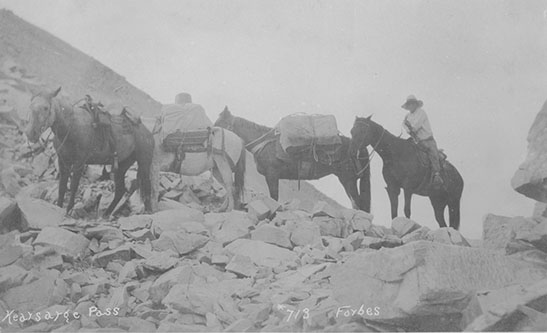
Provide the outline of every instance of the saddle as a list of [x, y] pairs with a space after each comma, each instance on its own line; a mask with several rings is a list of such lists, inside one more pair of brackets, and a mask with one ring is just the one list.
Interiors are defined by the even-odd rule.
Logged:
[[162, 142], [163, 151], [175, 153], [175, 160], [171, 168], [173, 172], [179, 172], [181, 164], [185, 157], [185, 153], [194, 153], [207, 152], [209, 155], [212, 151], [212, 146], [211, 142], [212, 138], [212, 128], [208, 127], [207, 129], [194, 130], [186, 131], [182, 131], [179, 129], [175, 132], [167, 135]]
[[89, 112], [92, 116], [93, 120], [92, 126], [95, 128], [111, 126], [112, 122], [111, 118], [111, 114], [104, 109], [104, 105], [100, 102], [94, 103], [90, 95], [86, 95], [85, 100], [85, 104], [81, 105], [80, 107], [85, 110]]
[[[416, 145], [417, 149], [417, 153], [418, 159], [420, 163], [423, 167], [429, 168], [430, 166], [430, 160], [429, 160], [427, 148], [426, 148], [419, 144], [413, 143]], [[439, 161], [441, 168], [442, 169], [446, 160], [447, 160], [447, 156], [443, 149], [439, 149], [438, 151], [439, 157]]]
[[[409, 139], [416, 147], [416, 152], [420, 165], [427, 170], [426, 174], [420, 185], [415, 189], [415, 193], [420, 193], [423, 191], [428, 189], [431, 185], [433, 178], [433, 174], [431, 168], [431, 163], [428, 154], [427, 148], [426, 148], [419, 144], [415, 143], [413, 139], [409, 137]], [[447, 156], [442, 149], [438, 149], [439, 158], [439, 162], [441, 170], [443, 170], [447, 161]]]
[[306, 179], [314, 178], [314, 176], [316, 169], [316, 162], [325, 165], [332, 165], [342, 160], [342, 146], [338, 144], [324, 147], [324, 146], [301, 147], [297, 150], [293, 150], [289, 153], [284, 150], [278, 139], [276, 142], [276, 157], [288, 163], [298, 162], [298, 172], [299, 178]]
[[93, 101], [90, 95], [86, 95], [84, 104], [79, 107], [87, 111], [91, 114], [93, 120], [92, 122], [92, 126], [97, 133], [100, 139], [102, 139], [103, 145], [108, 144], [113, 153], [113, 171], [118, 170], [118, 154], [117, 154], [115, 142], [112, 130], [112, 116], [109, 112], [104, 109], [104, 105], [100, 102], [96, 103]]
[[175, 152], [179, 151], [186, 152], [205, 152], [210, 150], [211, 146], [210, 141], [212, 132], [211, 128], [206, 128], [208, 129], [201, 130], [183, 131], [179, 130], [166, 136], [162, 143], [164, 151], [169, 152]]

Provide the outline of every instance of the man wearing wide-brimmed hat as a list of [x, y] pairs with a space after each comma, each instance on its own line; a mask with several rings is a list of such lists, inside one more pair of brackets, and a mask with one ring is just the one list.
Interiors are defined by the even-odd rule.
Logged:
[[403, 125], [405, 129], [417, 143], [426, 148], [430, 160], [433, 173], [433, 186], [437, 188], [441, 187], [443, 185], [443, 181], [440, 175], [440, 163], [439, 154], [436, 142], [434, 138], [428, 118], [425, 112], [422, 108], [423, 102], [419, 100], [413, 95], [409, 95], [405, 103], [401, 107], [409, 111], [405, 118]]

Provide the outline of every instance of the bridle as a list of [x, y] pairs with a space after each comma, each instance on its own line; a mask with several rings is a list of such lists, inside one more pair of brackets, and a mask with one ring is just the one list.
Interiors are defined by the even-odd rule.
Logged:
[[[378, 140], [375, 145], [371, 146], [373, 151], [369, 157], [368, 162], [361, 170], [357, 172], [357, 176], [361, 176], [362, 173], [369, 167], [372, 160], [377, 152], [376, 149], [382, 140], [384, 135], [386, 131], [385, 128], [382, 128], [382, 132], [379, 139]], [[358, 161], [360, 158], [360, 153], [363, 143], [364, 142], [361, 142], [357, 149], [356, 158]], [[368, 128], [371, 126], [362, 120], [357, 120], [355, 121], [356, 125], [358, 123]]]
[[[49, 109], [48, 110], [47, 120], [44, 124], [40, 126], [40, 137], [44, 131], [48, 128], [52, 126], [55, 121], [55, 119], [50, 123], [52, 124], [48, 124], [50, 119], [51, 119], [54, 114], [53, 105], [53, 101], [52, 103], [53, 98], [49, 98], [51, 99], [46, 99], [48, 102]], [[59, 149], [63, 146], [67, 139], [71, 131], [72, 127], [70, 127], [67, 132], [67, 133], [63, 139], [60, 144], [56, 149], [58, 150]], [[39, 141], [43, 147], [49, 140], [53, 131], [51, 131], [48, 135], [44, 142], [39, 137]], [[31, 104], [34, 99], [39, 95], [36, 95], [32, 97], [31, 102]], [[29, 113], [29, 118], [31, 115], [31, 113]], [[77, 103], [80, 101], [76, 102]]]
[[235, 127], [236, 116], [235, 118], [233, 115], [231, 119], [229, 123], [228, 121], [228, 125], [224, 128], [226, 129], [232, 132], [233, 132], [233, 131]]

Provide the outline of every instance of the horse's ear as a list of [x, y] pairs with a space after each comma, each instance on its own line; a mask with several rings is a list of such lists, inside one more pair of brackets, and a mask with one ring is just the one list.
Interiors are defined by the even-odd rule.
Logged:
[[372, 116], [372, 114], [365, 119], [370, 120], [371, 120]]
[[229, 110], [227, 105], [226, 105], [223, 110], [223, 113], [231, 114]]
[[52, 98], [57, 96], [60, 91], [62, 87], [60, 85], [56, 90], [51, 93], [50, 96]]

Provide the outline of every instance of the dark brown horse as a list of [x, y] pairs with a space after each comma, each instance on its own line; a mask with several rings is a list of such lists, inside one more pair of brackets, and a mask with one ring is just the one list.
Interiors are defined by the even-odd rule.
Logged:
[[[91, 114], [82, 108], [75, 108], [70, 104], [57, 97], [61, 87], [50, 93], [42, 92], [34, 96], [31, 101], [28, 127], [25, 132], [30, 142], [37, 142], [44, 131], [50, 127], [54, 135], [54, 146], [58, 155], [59, 171], [59, 188], [57, 205], [62, 208], [69, 176], [71, 176], [71, 195], [67, 208], [67, 214], [73, 208], [76, 194], [84, 167], [88, 164], [113, 164], [113, 148], [108, 144], [108, 140], [100, 135], [98, 131], [92, 126], [93, 118]], [[118, 154], [119, 164], [114, 176], [115, 188], [115, 197], [105, 212], [105, 216], [110, 215], [126, 191], [124, 182], [126, 170], [137, 160], [138, 165], [137, 179], [146, 211], [151, 212], [151, 190], [150, 169], [152, 161], [154, 142], [151, 132], [145, 128], [142, 123], [134, 124], [126, 116], [112, 116], [112, 129], [114, 140]]]
[[429, 197], [434, 209], [435, 217], [441, 228], [446, 226], [444, 211], [448, 205], [450, 226], [457, 230], [460, 224], [460, 200], [463, 189], [463, 179], [455, 167], [447, 161], [442, 162], [441, 175], [444, 181], [444, 187], [435, 190], [431, 185], [431, 171], [426, 162], [427, 158], [423, 159], [425, 153], [420, 150], [419, 146], [410, 140], [405, 140], [394, 136], [378, 124], [371, 120], [371, 117], [365, 118], [357, 117], [351, 131], [352, 138], [350, 147], [350, 151], [356, 151], [370, 145], [381, 157], [383, 161], [383, 176], [387, 186], [387, 190], [391, 205], [391, 214], [394, 219], [398, 214], [398, 198], [401, 187], [404, 191], [405, 202], [404, 211], [406, 217], [410, 219], [411, 211], [411, 198], [413, 194]]
[[[281, 159], [277, 157], [279, 140], [272, 129], [232, 115], [226, 106], [216, 122], [215, 126], [223, 127], [239, 135], [246, 144], [246, 148], [254, 154], [259, 173], [265, 176], [271, 198], [278, 200], [279, 179], [318, 179], [331, 174], [337, 175], [352, 203], [353, 208], [370, 212], [370, 171], [368, 167], [368, 151], [365, 147], [359, 154], [365, 160], [364, 167], [359, 168], [348, 153], [350, 139], [342, 136], [341, 159], [333, 161], [329, 164], [322, 163], [312, 160], [308, 161], [311, 165], [310, 169], [314, 171], [312, 176], [299, 176], [300, 163], [296, 160]], [[360, 178], [360, 185], [358, 190], [357, 183]]]

